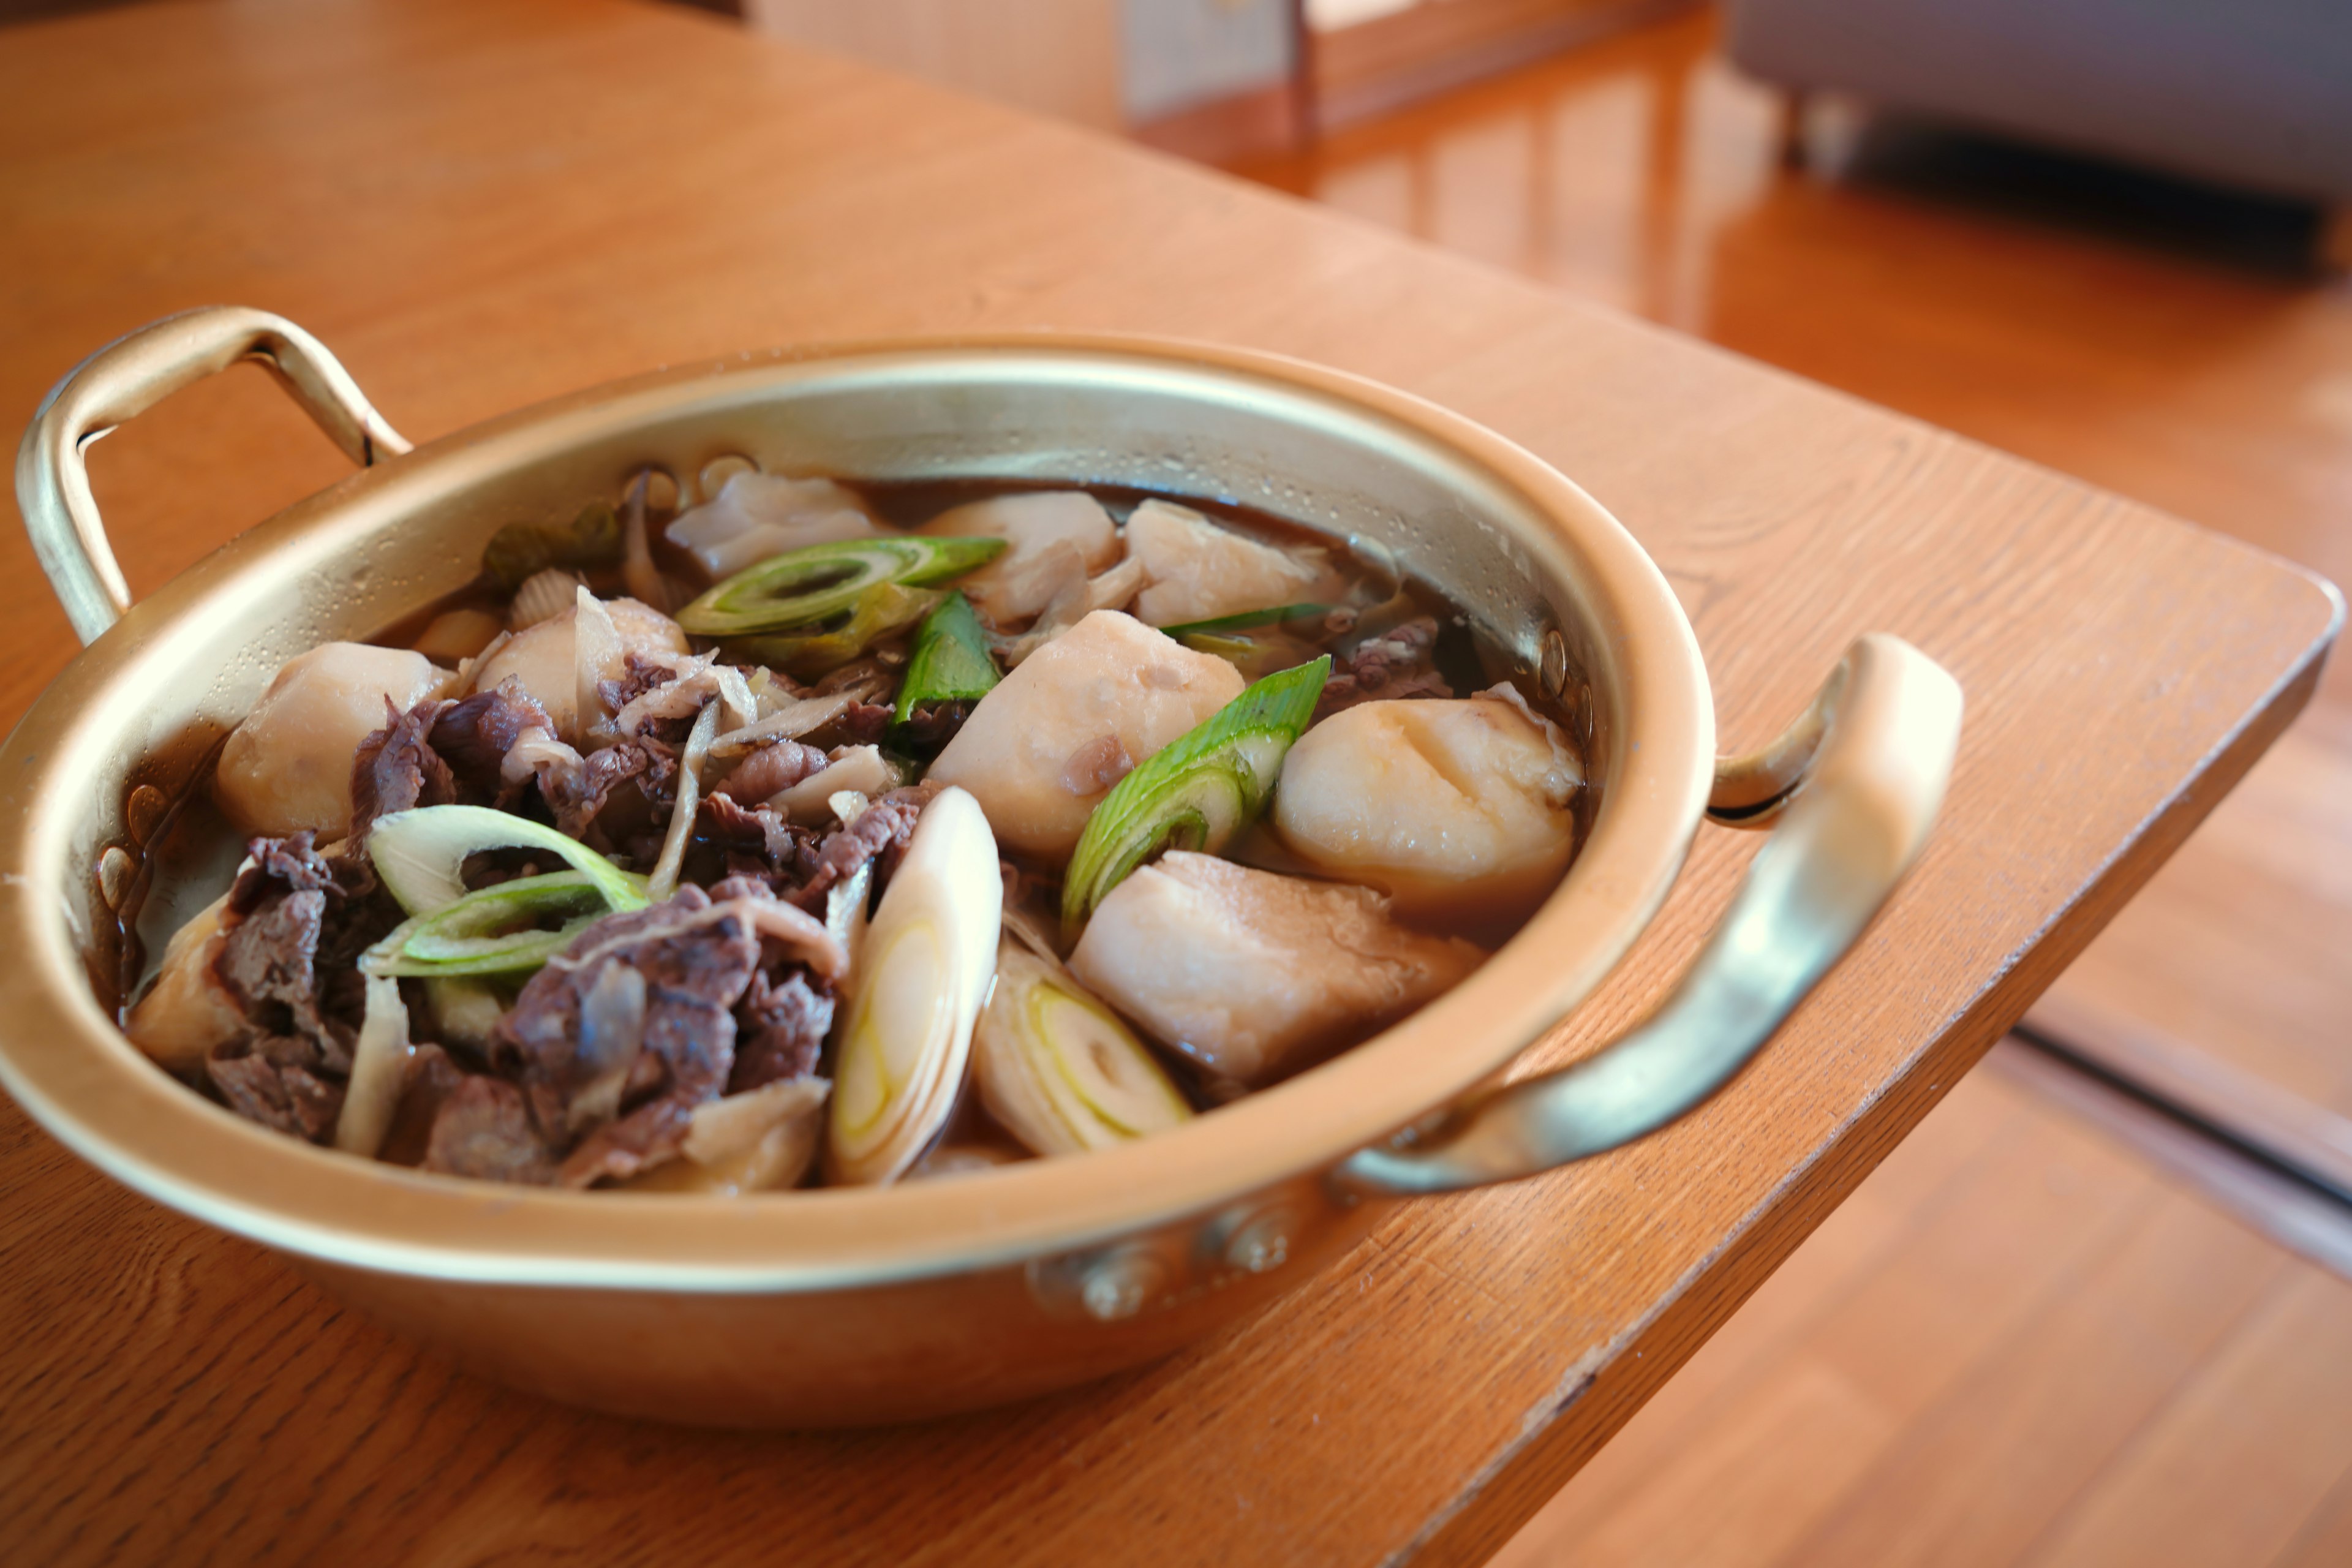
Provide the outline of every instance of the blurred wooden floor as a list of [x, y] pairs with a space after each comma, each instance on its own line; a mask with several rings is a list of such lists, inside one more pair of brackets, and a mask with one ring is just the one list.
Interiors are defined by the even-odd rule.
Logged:
[[[1775, 100], [1715, 56], [1712, 20], [1701, 12], [1457, 93], [1240, 173], [1696, 334], [2099, 483], [2352, 582], [2352, 286], [2309, 272], [2310, 214], [1895, 124], [1817, 125], [1811, 171], [1779, 167]], [[1976, 1073], [1496, 1561], [1506, 1564], [2267, 1564], [2294, 1568], [2352, 1563], [2352, 1286], [2253, 1236], [2011, 1079]], [[2312, 710], [2060, 984], [2070, 1000], [2198, 1046], [2280, 1086], [2352, 1114], [2352, 668], [2338, 659]]]

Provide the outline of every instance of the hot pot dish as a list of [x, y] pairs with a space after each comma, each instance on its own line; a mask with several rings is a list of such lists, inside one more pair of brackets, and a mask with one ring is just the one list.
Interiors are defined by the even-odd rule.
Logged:
[[[827, 347], [602, 387], [409, 449], [317, 342], [279, 318], [222, 308], [162, 321], [98, 353], [51, 394], [19, 453], [18, 496], [44, 565], [89, 646], [11, 736], [0, 778], [0, 916], [10, 942], [0, 1080], [61, 1140], [151, 1197], [282, 1250], [386, 1321], [502, 1381], [609, 1409], [698, 1424], [814, 1425], [898, 1419], [1021, 1397], [1159, 1355], [1307, 1277], [1395, 1198], [1534, 1174], [1654, 1130], [1725, 1083], [1857, 936], [1918, 852], [1949, 773], [1961, 703], [1948, 675], [1893, 637], [1861, 637], [1803, 718], [1761, 754], [1718, 762], [1706, 677], [1688, 626], [1648, 557], [1593, 500], [1529, 455], [1439, 408], [1332, 372], [1223, 348], [1048, 335]], [[268, 364], [364, 471], [253, 530], [133, 608], [89, 498], [82, 448], [174, 387], [248, 356]], [[1562, 1071], [1504, 1084], [1501, 1069], [1594, 988], [1664, 899], [1701, 816], [1774, 829], [1718, 934], [1658, 1012], [1626, 1037]]]

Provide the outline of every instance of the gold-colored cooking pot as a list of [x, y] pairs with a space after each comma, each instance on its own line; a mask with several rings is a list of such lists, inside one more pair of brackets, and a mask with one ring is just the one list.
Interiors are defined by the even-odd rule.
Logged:
[[[1646, 553], [1591, 498], [1528, 453], [1444, 410], [1352, 376], [1259, 353], [1166, 342], [1042, 334], [865, 343], [760, 354], [588, 390], [408, 449], [316, 341], [275, 316], [224, 307], [162, 321], [95, 354], [51, 393], [19, 452], [17, 494], [43, 563], [89, 646], [35, 705], [0, 754], [0, 1082], [63, 1142], [149, 1197], [291, 1255], [377, 1316], [493, 1377], [583, 1405], [695, 1423], [808, 1426], [889, 1420], [979, 1406], [1068, 1384], [1164, 1353], [1302, 1281], [1362, 1234], [1387, 1199], [1529, 1175], [1650, 1131], [1698, 1103], [1736, 1072], [1865, 925], [1917, 853], [1938, 805], [1958, 739], [1959, 690], [1940, 668], [1890, 637], [1858, 640], [1804, 720], [1757, 757], [1718, 763], [1707, 680], [1688, 623]], [[1132, 486], [1239, 501], [1336, 536], [1377, 542], [1477, 617], [1584, 729], [1597, 805], [1580, 856], [1540, 912], [1468, 983], [1369, 1043], [1295, 1079], [1133, 1146], [909, 1186], [832, 1189], [748, 1200], [506, 1188], [355, 1160], [270, 1133], [189, 1092], [129, 1046], [100, 986], [115, 904], [133, 889], [155, 795], [179, 792], [285, 658], [325, 638], [363, 637], [473, 578], [488, 534], [508, 521], [565, 518], [649, 463], [685, 478], [730, 453], [777, 470], [888, 480], [953, 477]], [[179, 386], [248, 356], [266, 363], [364, 470], [236, 539], [132, 608], [81, 470], [85, 445]], [[1591, 993], [1658, 909], [1704, 814], [1775, 827], [1720, 931], [1656, 1015], [1612, 1047], [1562, 1072], [1493, 1089], [1498, 1071]]]

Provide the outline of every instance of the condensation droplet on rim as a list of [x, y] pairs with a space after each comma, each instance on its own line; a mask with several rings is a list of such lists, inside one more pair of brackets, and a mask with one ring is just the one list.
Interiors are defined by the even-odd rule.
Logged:
[[1568, 658], [1564, 637], [1558, 626], [1547, 628], [1541, 642], [1538, 678], [1541, 693], [1547, 699], [1558, 700], [1565, 689], [1568, 672]]

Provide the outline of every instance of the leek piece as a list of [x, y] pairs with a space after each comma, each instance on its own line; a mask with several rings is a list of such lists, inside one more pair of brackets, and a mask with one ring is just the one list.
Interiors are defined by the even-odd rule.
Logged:
[[983, 1102], [992, 1116], [1034, 1152], [1049, 1157], [1114, 1145], [1171, 1128], [1192, 1117], [1193, 1111], [1157, 1060], [1119, 1018], [1057, 963], [1039, 956], [1009, 933], [1000, 945], [997, 983], [978, 1027], [974, 1047], [975, 1068]]
[[869, 587], [848, 614], [797, 630], [730, 639], [726, 645], [730, 657], [808, 677], [819, 676], [864, 653], [871, 644], [920, 619], [940, 599], [936, 593], [886, 581]]
[[1062, 914], [1066, 927], [1078, 924], [1139, 865], [1166, 847], [1216, 854], [1259, 815], [1269, 797], [1287, 751], [1308, 725], [1332, 664], [1328, 655], [1255, 682], [1214, 715], [1137, 767], [1095, 805], [1064, 879]]
[[677, 625], [693, 635], [729, 638], [804, 626], [853, 612], [874, 589], [889, 583], [908, 589], [937, 586], [980, 567], [1008, 548], [1004, 539], [905, 536], [840, 541], [807, 546], [773, 556], [721, 581], [677, 613]]
[[368, 975], [434, 978], [526, 973], [539, 968], [566, 946], [580, 931], [609, 912], [603, 889], [579, 871], [513, 879], [470, 893], [435, 911], [410, 919], [364, 953], [360, 966]]
[[947, 1124], [969, 1070], [972, 1035], [995, 973], [1003, 889], [995, 842], [978, 802], [961, 789], [949, 788], [924, 807], [900, 865], [894, 872], [861, 944], [845, 1018], [840, 1026], [825, 1160], [828, 1178], [836, 1184], [887, 1184], [914, 1164]]
[[441, 805], [387, 815], [373, 825], [367, 847], [379, 876], [404, 910], [413, 915], [429, 914], [469, 896], [461, 878], [464, 862], [472, 854], [500, 848], [543, 849], [573, 868], [602, 893], [607, 910], [620, 910], [645, 907], [648, 902], [641, 882], [584, 846], [552, 828], [512, 814], [478, 806]]
[[917, 634], [893, 720], [899, 725], [907, 723], [915, 707], [934, 702], [975, 700], [986, 694], [1002, 679], [972, 606], [961, 592], [951, 592], [923, 621]]
[[1299, 603], [1232, 614], [1226, 616], [1160, 627], [1163, 634], [1180, 639], [1192, 635], [1222, 633], [1276, 625], [1328, 615], [1333, 606], [1318, 603]]

